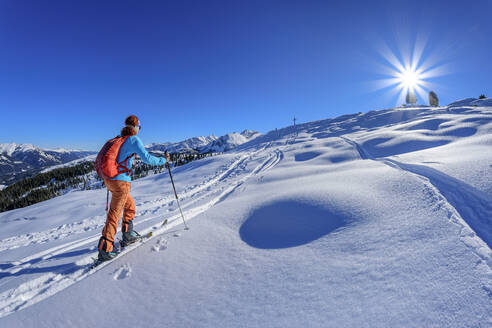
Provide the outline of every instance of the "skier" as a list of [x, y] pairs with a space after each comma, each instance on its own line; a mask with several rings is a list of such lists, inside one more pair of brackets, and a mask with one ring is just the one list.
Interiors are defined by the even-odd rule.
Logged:
[[139, 240], [140, 236], [137, 232], [133, 230], [133, 221], [135, 214], [135, 203], [129, 192], [131, 188], [131, 169], [133, 165], [133, 158], [136, 153], [145, 163], [152, 165], [162, 165], [170, 161], [170, 157], [167, 153], [165, 158], [154, 157], [147, 152], [137, 134], [142, 128], [139, 120], [136, 115], [131, 115], [126, 118], [125, 122], [126, 126], [121, 131], [121, 137], [129, 136], [121, 146], [117, 156], [117, 161], [124, 169], [121, 173], [110, 179], [103, 179], [107, 188], [112, 194], [110, 206], [107, 216], [106, 223], [102, 231], [102, 235], [98, 244], [99, 253], [98, 257], [100, 261], [106, 261], [114, 258], [117, 254], [114, 248], [114, 238], [117, 230], [118, 224], [123, 212], [122, 232], [123, 238], [122, 243], [126, 245], [133, 243]]

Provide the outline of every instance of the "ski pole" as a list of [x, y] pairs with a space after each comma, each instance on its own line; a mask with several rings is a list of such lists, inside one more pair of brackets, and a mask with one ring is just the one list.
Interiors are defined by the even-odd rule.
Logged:
[[106, 210], [106, 214], [108, 213], [109, 209], [109, 189], [107, 189], [107, 195]]
[[[176, 190], [175, 186], [171, 172], [170, 166], [168, 162], [166, 162], [165, 166], [167, 167], [170, 178], [172, 183], [173, 189], [178, 206], [180, 212], [185, 228], [185, 230], [189, 230], [189, 229], [185, 221], [184, 216], [181, 209], [178, 196]], [[167, 150], [165, 153], [167, 158]]]

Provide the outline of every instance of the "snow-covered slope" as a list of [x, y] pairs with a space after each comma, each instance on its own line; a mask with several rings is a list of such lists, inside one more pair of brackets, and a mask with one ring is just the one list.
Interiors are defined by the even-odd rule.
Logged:
[[40, 172], [42, 173], [49, 172], [49, 171], [60, 168], [69, 167], [74, 166], [87, 161], [91, 162], [95, 162], [97, 155], [98, 154], [92, 154], [66, 163], [52, 166], [45, 169]]
[[[133, 182], [132, 193], [137, 206], [135, 229], [141, 232], [154, 231], [154, 238], [97, 271], [88, 271], [105, 218], [105, 190], [74, 192], [27, 208], [0, 213], [0, 327], [65, 327], [69, 326], [124, 327], [490, 327], [492, 291], [492, 151], [492, 107], [458, 107], [392, 109], [356, 114], [289, 127], [260, 136], [222, 155], [193, 162], [174, 170], [174, 178], [185, 217], [191, 229], [185, 232], [168, 176], [159, 174]], [[161, 228], [161, 222], [167, 218], [170, 224]]]
[[492, 98], [476, 99], [478, 98], [468, 98], [456, 101], [449, 104], [448, 107], [457, 107], [470, 106], [483, 107], [488, 106], [492, 106]]

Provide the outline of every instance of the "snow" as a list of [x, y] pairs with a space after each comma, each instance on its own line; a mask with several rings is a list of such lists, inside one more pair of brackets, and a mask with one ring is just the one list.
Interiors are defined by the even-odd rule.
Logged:
[[183, 141], [174, 143], [170, 142], [164, 143], [153, 143], [144, 147], [149, 151], [163, 151], [167, 150], [172, 153], [173, 152], [191, 151], [205, 147], [219, 138], [213, 135], [207, 137], [201, 136], [187, 139]]
[[482, 99], [479, 99], [473, 102], [472, 103], [473, 106], [485, 107], [490, 106], [488, 107], [492, 106], [492, 98], [486, 98]]
[[219, 137], [212, 135], [205, 137], [203, 136], [191, 138], [177, 143], [153, 143], [146, 146], [146, 149], [150, 151], [164, 151], [166, 150], [172, 153], [175, 152], [191, 152], [198, 151], [202, 153], [209, 152], [222, 152], [229, 151], [238, 146], [259, 136], [259, 132], [251, 130], [245, 130], [240, 133], [235, 132]]
[[42, 149], [30, 144], [5, 143], [0, 143], [0, 154], [5, 154], [11, 157], [14, 152], [25, 152], [34, 151], [42, 153], [49, 151], [50, 152], [61, 153], [82, 152], [84, 151], [76, 150], [69, 150], [62, 148], [46, 149]]
[[62, 147], [58, 147], [54, 148], [45, 148], [44, 151], [48, 151], [60, 153], [64, 153], [79, 152], [84, 152], [84, 151], [76, 149], [66, 149]]
[[466, 106], [470, 106], [473, 102], [477, 100], [477, 98], [466, 98], [464, 99], [463, 99], [453, 102], [448, 105], [448, 107], [455, 107]]
[[45, 173], [51, 171], [55, 169], [70, 167], [75, 166], [82, 163], [87, 161], [91, 162], [95, 162], [95, 160], [97, 156], [97, 154], [92, 154], [94, 155], [90, 155], [71, 161], [63, 164], [55, 165], [49, 167], [41, 171], [41, 173]]
[[0, 154], [4, 154], [10, 156], [15, 152], [40, 151], [42, 151], [40, 149], [31, 144], [27, 144], [7, 143], [0, 143]]
[[447, 106], [452, 107], [474, 106], [481, 107], [488, 107], [492, 106], [492, 98], [479, 99], [473, 98], [467, 98], [448, 104], [450, 105]]
[[105, 220], [105, 189], [73, 192], [26, 208], [0, 213], [0, 323], [2, 327], [65, 327], [69, 326], [156, 327], [490, 327], [492, 323], [492, 235], [492, 107], [462, 107], [419, 107], [391, 109], [361, 113], [288, 127], [255, 137], [227, 153], [193, 162], [172, 170], [185, 219], [191, 230], [185, 231], [168, 176], [164, 172], [132, 182], [132, 195], [136, 203], [135, 229], [141, 233], [153, 232], [153, 237], [140, 246], [95, 271], [89, 272], [85, 269], [97, 252], [95, 247]]
[[30, 144], [3, 143], [5, 144], [0, 144], [0, 160], [2, 165], [0, 165], [0, 174], [4, 176], [2, 183], [11, 184], [19, 180], [12, 177], [17, 173], [24, 172], [31, 170], [32, 174], [36, 173], [38, 169], [59, 164], [68, 162], [78, 158], [86, 156], [93, 152], [87, 151], [71, 151], [63, 149], [53, 150], [41, 149]]

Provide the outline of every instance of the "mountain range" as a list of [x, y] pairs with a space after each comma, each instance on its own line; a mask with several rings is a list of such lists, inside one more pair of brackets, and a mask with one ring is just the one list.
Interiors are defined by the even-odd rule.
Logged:
[[0, 146], [0, 184], [8, 185], [25, 177], [33, 175], [43, 168], [55, 165], [66, 163], [96, 153], [93, 151], [71, 150], [61, 149], [42, 149], [31, 144], [3, 143]]
[[223, 152], [231, 150], [238, 146], [259, 136], [259, 132], [251, 130], [245, 130], [240, 133], [236, 132], [230, 133], [220, 137], [216, 137], [214, 134], [207, 137], [203, 136], [191, 138], [180, 142], [170, 143], [172, 142], [162, 143], [153, 143], [146, 146], [147, 151], [160, 152], [167, 151], [171, 153], [198, 153], [219, 152]]
[[[91, 156], [86, 160], [94, 160], [95, 151], [67, 150], [62, 148], [54, 149], [43, 149], [30, 144], [2, 143], [0, 146], [0, 185], [7, 185], [23, 179], [51, 167], [58, 166], [72, 162], [77, 163], [82, 159]], [[245, 130], [240, 133], [235, 132], [219, 137], [212, 135], [205, 137], [203, 136], [191, 138], [180, 142], [154, 143], [146, 146], [146, 150], [158, 153], [167, 150], [171, 153], [194, 153], [223, 152], [228, 151], [242, 144], [259, 136], [260, 132], [249, 130]]]

